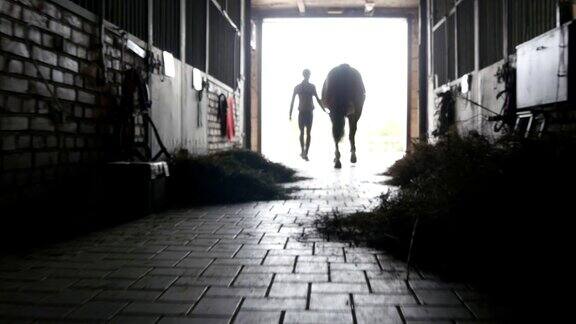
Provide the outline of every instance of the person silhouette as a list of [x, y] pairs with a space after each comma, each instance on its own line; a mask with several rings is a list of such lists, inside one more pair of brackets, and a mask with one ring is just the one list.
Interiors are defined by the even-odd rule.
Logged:
[[[299, 99], [298, 111], [299, 110], [298, 120], [300, 135], [301, 157], [308, 162], [308, 153], [311, 141], [311, 132], [313, 121], [313, 109], [314, 111], [313, 97], [315, 98], [321, 108], [326, 112], [326, 111], [317, 93], [316, 88], [313, 84], [309, 82], [311, 73], [309, 69], [305, 69], [302, 74], [304, 78], [304, 80], [294, 88], [294, 90], [290, 106], [289, 120], [292, 120], [292, 113], [295, 99], [297, 95]], [[306, 131], [306, 139], [304, 134]]]

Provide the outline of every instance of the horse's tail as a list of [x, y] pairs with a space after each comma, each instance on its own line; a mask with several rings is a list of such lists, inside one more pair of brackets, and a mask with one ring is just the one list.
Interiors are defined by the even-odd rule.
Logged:
[[332, 125], [332, 130], [333, 136], [335, 141], [338, 142], [343, 138], [345, 130], [345, 116], [342, 114], [336, 114], [332, 113], [331, 115]]

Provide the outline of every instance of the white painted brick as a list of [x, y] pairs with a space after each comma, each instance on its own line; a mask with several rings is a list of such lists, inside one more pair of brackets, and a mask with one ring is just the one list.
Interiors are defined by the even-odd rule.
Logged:
[[52, 121], [48, 118], [40, 117], [35, 117], [37, 118], [32, 118], [30, 121], [30, 127], [32, 130], [47, 131], [53, 131], [54, 129], [54, 125]]
[[35, 166], [40, 167], [53, 165], [57, 164], [58, 160], [58, 153], [56, 152], [41, 152], [35, 154]]
[[77, 44], [82, 46], [87, 47], [90, 45], [90, 37], [86, 34], [85, 33], [74, 30], [73, 32], [72, 30], [72, 41]]
[[8, 64], [8, 72], [18, 74], [22, 74], [23, 72], [23, 62], [18, 60], [13, 60], [10, 60]]
[[57, 65], [57, 54], [53, 52], [46, 50], [40, 48], [35, 46], [34, 48], [33, 46], [32, 54], [33, 58], [44, 63], [52, 65]]
[[58, 34], [63, 37], [69, 39], [71, 36], [71, 28], [55, 21], [51, 20], [49, 23], [49, 29], [55, 33]]
[[7, 117], [9, 116], [3, 116], [0, 120], [0, 130], [14, 131], [21, 130], [26, 130], [28, 127], [28, 118], [24, 117], [13, 116]]
[[82, 23], [80, 19], [76, 16], [68, 12], [64, 12], [62, 16], [62, 20], [66, 23], [70, 25], [79, 29], [83, 28], [82, 27]]
[[77, 61], [70, 58], [64, 56], [60, 56], [59, 61], [59, 66], [66, 69], [70, 70], [74, 72], [78, 72], [79, 70], [78, 63]]
[[26, 93], [28, 90], [28, 80], [24, 79], [15, 78], [15, 77], [4, 76], [0, 76], [0, 89], [3, 90], [21, 93]]
[[69, 88], [57, 87], [57, 89], [56, 94], [58, 98], [66, 100], [72, 101], [76, 100], [76, 91], [73, 89]]
[[30, 168], [32, 163], [31, 154], [29, 153], [20, 153], [16, 154], [6, 154], [3, 159], [3, 166], [5, 170], [21, 169]]
[[94, 104], [95, 102], [95, 96], [91, 94], [84, 91], [78, 91], [78, 101], [88, 104]]
[[6, 38], [2, 38], [0, 42], [0, 49], [7, 52], [24, 57], [28, 58], [29, 56], [29, 52], [24, 43], [10, 40]]
[[11, 21], [7, 19], [1, 18], [0, 21], [0, 33], [2, 33], [10, 36], [13, 34], [12, 23]]
[[1, 2], [0, 0], [0, 12], [9, 16], [16, 19], [20, 19], [22, 10], [22, 7], [17, 4], [12, 3], [9, 1], [2, 0]]

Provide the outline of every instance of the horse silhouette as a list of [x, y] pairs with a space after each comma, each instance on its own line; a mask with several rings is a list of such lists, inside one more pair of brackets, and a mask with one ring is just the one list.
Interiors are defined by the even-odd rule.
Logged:
[[365, 88], [360, 73], [348, 64], [341, 64], [330, 71], [324, 83], [322, 91], [322, 98], [324, 106], [330, 110], [330, 116], [332, 124], [332, 133], [335, 144], [335, 152], [334, 167], [338, 169], [341, 168], [339, 145], [340, 141], [344, 135], [345, 119], [348, 118], [349, 123], [349, 138], [351, 146], [351, 163], [357, 163], [355, 137], [358, 122], [361, 116], [365, 98]]

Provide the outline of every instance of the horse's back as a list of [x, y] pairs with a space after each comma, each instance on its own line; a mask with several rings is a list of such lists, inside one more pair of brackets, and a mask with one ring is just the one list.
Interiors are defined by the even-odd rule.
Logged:
[[348, 105], [352, 104], [356, 114], [361, 114], [363, 103], [364, 103], [365, 89], [360, 73], [355, 69], [346, 64], [343, 64], [332, 69], [329, 73], [323, 87], [322, 95], [326, 105], [333, 111], [346, 110]]

